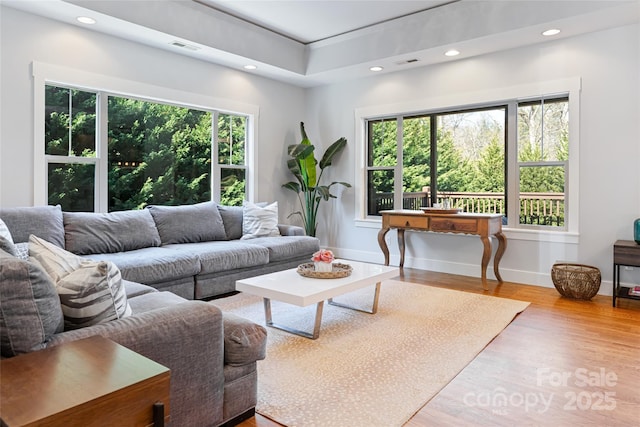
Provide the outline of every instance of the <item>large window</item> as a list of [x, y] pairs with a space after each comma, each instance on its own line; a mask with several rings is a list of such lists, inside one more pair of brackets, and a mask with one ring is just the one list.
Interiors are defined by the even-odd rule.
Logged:
[[517, 148], [520, 201], [520, 223], [563, 227], [565, 223], [566, 187], [569, 152], [569, 112], [567, 99], [543, 99], [530, 102], [523, 102], [518, 104], [518, 135]]
[[246, 196], [248, 121], [247, 116], [120, 96], [98, 91], [94, 92], [75, 88], [45, 85], [45, 160], [47, 167], [47, 200], [49, 204], [60, 204], [65, 211], [100, 211], [104, 205], [108, 211], [139, 209], [150, 204], [178, 205], [213, 200], [230, 205], [241, 205]]
[[[384, 209], [418, 209], [439, 204], [460, 208], [467, 212], [503, 214], [503, 224], [511, 226], [565, 228], [565, 206], [569, 140], [568, 97], [564, 95], [523, 100], [513, 100], [497, 104], [405, 115], [366, 118], [366, 215], [375, 217]], [[509, 152], [516, 152], [516, 168], [509, 168]], [[510, 123], [517, 131], [508, 133]], [[518, 175], [510, 180], [509, 171]]]

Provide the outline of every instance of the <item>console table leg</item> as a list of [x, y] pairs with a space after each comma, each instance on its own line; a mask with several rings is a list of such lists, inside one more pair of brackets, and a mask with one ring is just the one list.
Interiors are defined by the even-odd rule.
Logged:
[[495, 235], [498, 240], [499, 244], [494, 259], [494, 272], [496, 277], [499, 282], [503, 282], [503, 281], [499, 272], [499, 264], [502, 257], [506, 250], [507, 243], [505, 235], [501, 232], [500, 232], [495, 234]]
[[399, 268], [403, 268], [405, 257], [405, 237], [404, 239], [405, 230], [403, 229], [398, 229], [397, 232], [398, 243], [400, 254], [400, 259]]
[[383, 228], [379, 231], [378, 236], [378, 242], [381, 249], [384, 255], [385, 261], [385, 266], [389, 266], [389, 252], [388, 247], [386, 243], [385, 238], [386, 235], [389, 230], [389, 228]]
[[490, 257], [492, 252], [490, 239], [485, 236], [481, 236], [481, 240], [484, 247], [481, 264], [481, 273], [483, 288], [484, 290], [488, 290], [488, 286], [487, 281], [486, 272]]

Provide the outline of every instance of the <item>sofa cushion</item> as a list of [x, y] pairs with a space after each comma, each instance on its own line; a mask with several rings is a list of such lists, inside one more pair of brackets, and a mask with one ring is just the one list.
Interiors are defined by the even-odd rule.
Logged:
[[55, 334], [63, 330], [63, 316], [58, 296], [51, 278], [46, 273], [37, 263], [19, 259], [12, 256], [4, 251], [0, 251], [0, 345], [2, 357], [10, 357], [20, 354], [44, 348], [47, 341]]
[[226, 241], [224, 242], [212, 242], [190, 243], [164, 246], [164, 248], [173, 250], [178, 253], [196, 257], [199, 261], [200, 265], [200, 274], [212, 273], [262, 265], [269, 263], [269, 251], [264, 247], [257, 245], [250, 245], [246, 243], [238, 241]]
[[148, 247], [160, 246], [161, 241], [153, 219], [148, 210], [130, 210], [126, 211], [107, 213], [91, 213], [67, 212], [63, 213], [66, 249], [78, 255], [121, 252]]
[[0, 209], [0, 217], [6, 224], [11, 233], [14, 243], [25, 242], [29, 242], [29, 236], [33, 234], [62, 248], [65, 248], [65, 235], [63, 223], [63, 215], [60, 205], [54, 206], [43, 206], [12, 208], [8, 208]]
[[239, 316], [229, 313], [223, 313], [224, 339], [224, 359], [225, 363], [233, 366], [238, 366], [248, 364], [265, 358], [266, 352], [267, 332], [264, 327]]
[[119, 269], [112, 262], [98, 262], [86, 260], [33, 235], [29, 239], [31, 254], [44, 268], [54, 282], [59, 296], [65, 323], [65, 329], [75, 329], [125, 317], [131, 315], [131, 309], [129, 305]]
[[309, 260], [311, 260], [311, 256], [314, 252], [319, 250], [319, 242], [317, 238], [306, 236], [281, 236], [277, 237], [263, 237], [247, 240], [245, 243], [257, 245], [264, 247], [269, 250], [269, 262], [281, 261], [299, 257], [305, 254], [309, 254]]
[[131, 302], [132, 309], [135, 314], [138, 314], [158, 309], [161, 309], [187, 301], [187, 300], [171, 292], [155, 292], [151, 293], [143, 294], [132, 299]]
[[227, 240], [223, 221], [215, 202], [205, 202], [191, 205], [171, 206], [158, 206], [152, 205], [147, 207], [153, 217], [162, 241], [162, 245], [178, 243], [190, 243], [208, 241]]
[[243, 232], [242, 238], [243, 240], [269, 236], [279, 236], [278, 221], [278, 208], [277, 201], [271, 204], [263, 207], [248, 201], [243, 202], [243, 224], [242, 228]]
[[118, 266], [124, 279], [145, 284], [165, 283], [177, 279], [194, 276], [200, 271], [200, 262], [197, 257], [187, 252], [179, 252], [161, 247], [149, 247], [126, 252], [85, 255], [85, 259], [111, 261]]
[[123, 279], [123, 283], [127, 297], [131, 305], [132, 302], [131, 299], [138, 296], [148, 293], [158, 292], [158, 290], [150, 286], [142, 284], [137, 282], [133, 282], [125, 279]]

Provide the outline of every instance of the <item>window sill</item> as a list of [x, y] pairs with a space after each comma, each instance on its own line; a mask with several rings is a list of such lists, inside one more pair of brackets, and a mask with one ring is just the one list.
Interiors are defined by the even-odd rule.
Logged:
[[[574, 232], [560, 231], [525, 229], [517, 229], [504, 227], [503, 232], [508, 240], [515, 240], [532, 241], [547, 242], [569, 244], [579, 244], [579, 234]], [[355, 219], [355, 227], [366, 228], [370, 228], [381, 229], [381, 218], [369, 218], [367, 219]]]

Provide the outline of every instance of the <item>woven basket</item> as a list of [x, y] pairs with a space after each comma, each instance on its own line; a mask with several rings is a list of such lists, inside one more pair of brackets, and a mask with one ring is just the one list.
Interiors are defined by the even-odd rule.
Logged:
[[352, 273], [352, 268], [350, 265], [341, 263], [332, 263], [332, 271], [326, 272], [315, 271], [315, 267], [314, 263], [306, 263], [298, 266], [297, 271], [301, 276], [312, 278], [323, 279], [331, 279], [348, 277]]
[[566, 263], [557, 263], [552, 266], [551, 275], [555, 287], [562, 296], [574, 299], [585, 300], [589, 300], [598, 293], [601, 283], [601, 274], [598, 268], [582, 264]]

